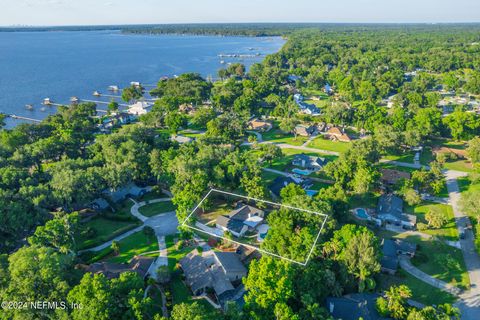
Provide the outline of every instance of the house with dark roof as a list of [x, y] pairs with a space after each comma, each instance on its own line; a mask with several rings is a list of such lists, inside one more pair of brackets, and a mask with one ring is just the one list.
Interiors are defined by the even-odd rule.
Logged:
[[274, 196], [279, 197], [280, 197], [280, 193], [283, 188], [292, 183], [298, 185], [300, 185], [303, 189], [307, 189], [311, 187], [313, 185], [312, 180], [308, 179], [296, 179], [296, 180], [291, 177], [279, 176], [272, 183], [269, 187], [269, 189]]
[[187, 285], [191, 288], [193, 295], [197, 296], [205, 294], [208, 289], [212, 289], [219, 303], [224, 304], [229, 300], [232, 299], [235, 292], [235, 288], [233, 284], [238, 282], [247, 275], [247, 270], [240, 261], [240, 257], [235, 252], [215, 252], [212, 254], [204, 256], [200, 255], [198, 251], [194, 250], [188, 254], [179, 262], [181, 267], [184, 272]]
[[91, 202], [89, 206], [93, 209], [96, 210], [104, 210], [109, 208], [110, 206], [110, 205], [105, 199], [101, 198], [97, 198]]
[[328, 297], [326, 300], [326, 307], [333, 318], [344, 320], [357, 320], [361, 319], [366, 320], [388, 320], [380, 316], [376, 309], [376, 301], [379, 296], [378, 294], [364, 293], [358, 293], [356, 294], [351, 294], [341, 297]]
[[382, 258], [380, 262], [381, 266], [381, 271], [386, 273], [393, 274], [397, 271], [398, 267], [398, 256], [405, 256], [411, 258], [415, 256], [417, 246], [416, 244], [405, 240], [399, 239], [382, 239]]
[[137, 197], [139, 197], [143, 195], [147, 192], [146, 188], [141, 188], [134, 184], [134, 183], [130, 183], [116, 190], [106, 189], [103, 193], [109, 196], [114, 202], [118, 202], [125, 199], [130, 196]]
[[105, 262], [100, 262], [94, 263], [86, 267], [85, 271], [90, 272], [96, 274], [101, 274], [105, 275], [108, 279], [118, 278], [121, 273], [128, 272], [136, 272], [143, 280], [147, 275], [148, 271], [155, 259], [153, 258], [142, 256], [135, 256], [130, 262], [129, 264], [121, 264]]
[[227, 215], [222, 215], [217, 217], [216, 223], [216, 227], [224, 232], [227, 231], [231, 232], [234, 236], [238, 237], [242, 237], [246, 231], [255, 229], [259, 225], [263, 222], [264, 215], [264, 211], [252, 206], [244, 205], [234, 210]]
[[413, 258], [415, 255], [417, 247], [417, 244], [416, 244], [412, 242], [400, 239], [395, 239], [396, 249], [397, 255], [401, 255], [408, 256], [408, 257]]
[[417, 219], [416, 215], [407, 214], [403, 212], [403, 200], [400, 198], [392, 194], [383, 194], [379, 199], [377, 206], [377, 218], [381, 220], [382, 222], [396, 225], [401, 226], [406, 229], [414, 229], [416, 225]]
[[326, 163], [327, 163], [327, 159], [325, 158], [315, 156], [311, 156], [303, 154], [296, 154], [292, 162], [292, 165], [304, 168], [311, 171], [316, 171], [321, 170]]
[[225, 275], [231, 282], [235, 281], [240, 280], [247, 275], [247, 270], [241, 261], [239, 255], [233, 252], [214, 252], [214, 256], [217, 264], [222, 270]]
[[398, 268], [398, 264], [397, 249], [396, 245], [394, 241], [390, 239], [383, 239], [382, 244], [382, 257], [380, 263], [382, 272], [390, 274], [395, 274]]

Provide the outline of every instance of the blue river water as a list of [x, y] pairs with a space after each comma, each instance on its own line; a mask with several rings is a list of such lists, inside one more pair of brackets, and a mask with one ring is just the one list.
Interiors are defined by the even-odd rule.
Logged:
[[[36, 119], [42, 119], [55, 111], [56, 107], [45, 107], [40, 104], [47, 97], [60, 104], [66, 104], [73, 95], [82, 99], [100, 100], [91, 94], [96, 90], [106, 94], [109, 85], [124, 87], [137, 80], [143, 84], [154, 84], [163, 76], [172, 76], [187, 72], [197, 72], [206, 77], [216, 77], [217, 71], [229, 63], [240, 62], [247, 66], [260, 61], [267, 55], [278, 51], [285, 42], [279, 37], [271, 38], [165, 35], [126, 35], [116, 31], [69, 31], [65, 32], [0, 32], [0, 113], [20, 115]], [[218, 57], [222, 54], [236, 54], [254, 56], [240, 58]], [[10, 119], [6, 125], [11, 126], [18, 122]], [[26, 105], [34, 105], [32, 110], [27, 110]], [[106, 102], [111, 98], [102, 97]]]

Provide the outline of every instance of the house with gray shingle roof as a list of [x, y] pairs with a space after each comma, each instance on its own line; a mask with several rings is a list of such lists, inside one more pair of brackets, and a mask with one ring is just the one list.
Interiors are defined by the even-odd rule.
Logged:
[[213, 290], [218, 301], [222, 304], [229, 300], [233, 295], [235, 288], [233, 284], [240, 280], [247, 275], [247, 270], [240, 261], [239, 255], [233, 252], [214, 252], [213, 254], [201, 256], [196, 249], [179, 261], [181, 267], [184, 272], [186, 282], [191, 289], [193, 294], [197, 296], [206, 293], [209, 288]]
[[403, 213], [403, 200], [400, 198], [392, 194], [385, 194], [380, 196], [377, 207], [377, 218], [381, 220], [382, 222], [401, 226], [406, 229], [414, 229], [418, 218], [414, 215]]
[[345, 320], [356, 320], [360, 319], [367, 320], [379, 320], [388, 319], [380, 316], [376, 308], [376, 301], [379, 296], [378, 294], [364, 293], [358, 293], [356, 294], [351, 294], [341, 297], [328, 297], [326, 300], [326, 307], [333, 318]]
[[248, 230], [254, 230], [257, 226], [263, 222], [264, 215], [264, 211], [252, 206], [248, 205], [244, 205], [234, 210], [227, 215], [222, 215], [217, 217], [216, 223], [216, 227], [224, 232], [227, 231], [231, 232], [234, 236], [238, 237], [242, 237]]

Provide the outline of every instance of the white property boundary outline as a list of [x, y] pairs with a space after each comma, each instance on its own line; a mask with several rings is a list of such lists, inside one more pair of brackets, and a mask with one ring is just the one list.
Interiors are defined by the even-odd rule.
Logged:
[[[328, 215], [317, 212], [281, 204], [255, 198], [241, 195], [220, 190], [211, 188], [209, 191], [185, 219], [182, 223], [182, 226], [210, 235], [216, 238], [220, 238], [231, 242], [257, 250], [262, 253], [270, 255], [303, 266], [307, 265], [316, 246], [321, 233], [328, 218]], [[187, 224], [188, 220], [208, 197], [212, 192], [216, 192], [246, 199], [265, 203], [276, 206], [283, 207], [296, 210], [310, 213], [326, 217], [322, 223], [319, 231], [316, 236], [315, 240], [306, 258], [305, 262], [302, 262], [278, 255], [279, 254], [272, 253], [255, 246], [243, 243], [214, 234]]]

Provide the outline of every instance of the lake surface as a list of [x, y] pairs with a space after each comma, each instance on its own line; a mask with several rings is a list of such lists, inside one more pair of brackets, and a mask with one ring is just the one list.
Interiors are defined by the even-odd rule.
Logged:
[[[216, 77], [217, 71], [229, 63], [240, 62], [247, 66], [260, 61], [267, 55], [278, 51], [285, 42], [279, 38], [230, 37], [167, 35], [124, 35], [117, 31], [74, 31], [70, 32], [0, 32], [0, 112], [25, 116], [37, 119], [41, 119], [56, 111], [56, 107], [42, 107], [41, 102], [47, 97], [60, 104], [68, 104], [70, 97], [75, 96], [85, 99], [109, 101], [106, 97], [96, 98], [91, 95], [96, 90], [106, 94], [109, 85], [116, 85], [122, 88], [128, 86], [131, 81], [138, 81], [144, 84], [153, 85], [163, 76], [172, 76], [187, 72], [197, 72], [206, 77]], [[259, 56], [243, 58], [231, 58], [219, 57], [220, 54], [239, 54], [254, 55], [258, 52]], [[8, 119], [8, 126], [14, 125], [17, 121]], [[33, 110], [26, 110], [26, 104], [34, 105]]]

